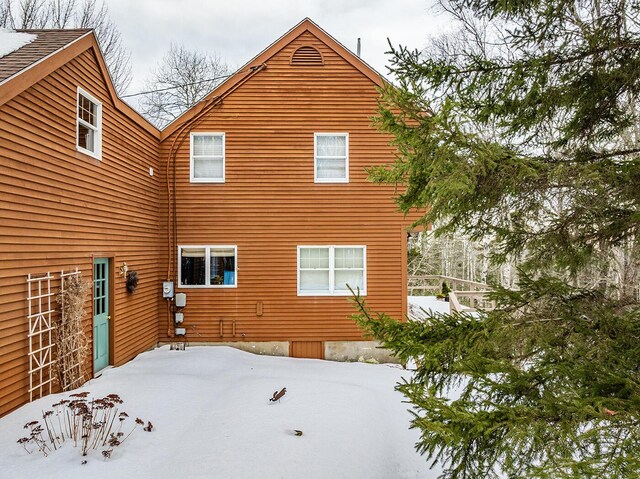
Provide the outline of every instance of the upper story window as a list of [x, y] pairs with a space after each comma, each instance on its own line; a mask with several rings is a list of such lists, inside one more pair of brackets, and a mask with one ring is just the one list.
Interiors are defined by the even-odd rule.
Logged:
[[348, 183], [349, 179], [348, 142], [348, 133], [314, 133], [315, 152], [314, 165], [314, 181], [317, 183]]
[[96, 99], [80, 88], [78, 88], [77, 97], [77, 116], [76, 120], [77, 138], [76, 142], [78, 151], [91, 156], [97, 159], [101, 159], [102, 125], [101, 126], [102, 114], [102, 104]]
[[191, 132], [190, 169], [190, 182], [217, 183], [223, 183], [225, 180], [225, 133], [199, 133]]
[[179, 246], [178, 271], [179, 287], [236, 287], [237, 258], [237, 245], [191, 245], [189, 246]]
[[298, 296], [351, 295], [348, 286], [355, 291], [359, 290], [362, 295], [366, 295], [366, 246], [298, 246]]

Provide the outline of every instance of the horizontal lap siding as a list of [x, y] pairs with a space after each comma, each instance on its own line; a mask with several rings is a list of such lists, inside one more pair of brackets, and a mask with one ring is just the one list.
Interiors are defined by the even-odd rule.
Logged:
[[[297, 297], [297, 245], [367, 245], [367, 300], [372, 307], [400, 318], [403, 312], [404, 228], [408, 223], [393, 203], [394, 188], [368, 183], [365, 167], [393, 162], [394, 156], [387, 137], [372, 129], [371, 119], [376, 113], [378, 93], [373, 83], [336, 53], [307, 32], [266, 62], [268, 67], [254, 76], [216, 106], [192, 131], [226, 132], [226, 182], [222, 184], [189, 184], [189, 139], [178, 151], [176, 164], [178, 244], [234, 244], [238, 246], [237, 289], [181, 289], [188, 295], [184, 322], [189, 339], [195, 341], [241, 340], [252, 341], [285, 340], [357, 340], [363, 337], [349, 316], [355, 311], [346, 297]], [[314, 184], [314, 132], [349, 132], [349, 184]], [[289, 66], [289, 57], [302, 44], [312, 44], [323, 54], [325, 66]], [[163, 142], [162, 157], [165, 162], [175, 134]], [[256, 315], [257, 302], [263, 303], [263, 315]], [[177, 252], [172, 250], [171, 258], [176, 272]], [[161, 339], [167, 331], [166, 321], [160, 325]]]
[[[4, 105], [0, 110], [0, 416], [28, 400], [27, 317], [27, 274], [50, 272], [58, 276], [61, 270], [81, 269], [85, 280], [92, 280], [92, 257], [113, 257], [115, 261], [114, 292], [112, 315], [115, 350], [111, 362], [120, 365], [157, 342], [159, 262], [160, 248], [158, 195], [160, 177], [149, 175], [149, 168], [159, 169], [157, 140], [114, 107], [93, 54], [90, 49]], [[103, 131], [102, 162], [78, 153], [75, 147], [76, 86], [81, 87], [103, 103]], [[125, 289], [125, 280], [116, 273], [123, 262], [138, 273], [140, 281], [135, 294], [129, 295]], [[87, 297], [86, 332], [90, 340], [92, 332], [91, 301]], [[92, 370], [91, 358], [87, 358], [87, 372]], [[58, 290], [59, 282], [54, 282], [54, 292]]]

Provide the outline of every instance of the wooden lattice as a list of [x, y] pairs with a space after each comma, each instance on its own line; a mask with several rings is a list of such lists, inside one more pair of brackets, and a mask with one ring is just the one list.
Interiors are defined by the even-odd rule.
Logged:
[[53, 357], [53, 350], [54, 344], [52, 333], [54, 327], [52, 318], [54, 311], [52, 307], [52, 298], [55, 294], [51, 292], [51, 283], [54, 277], [48, 273], [39, 276], [29, 274], [27, 279], [28, 289], [28, 317], [29, 327], [28, 331], [29, 355], [29, 391], [30, 401], [51, 393], [54, 380], [53, 367], [55, 361]]

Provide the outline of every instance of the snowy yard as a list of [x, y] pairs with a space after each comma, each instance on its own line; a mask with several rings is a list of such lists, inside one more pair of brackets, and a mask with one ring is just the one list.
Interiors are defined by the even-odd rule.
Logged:
[[[154, 430], [149, 433], [138, 428], [106, 461], [98, 448], [85, 459], [69, 442], [46, 458], [36, 451], [29, 456], [15, 441], [26, 434], [23, 424], [42, 417], [42, 412], [66, 395], [53, 395], [24, 406], [0, 420], [0, 477], [5, 478], [167, 478], [368, 478], [434, 478], [438, 475], [413, 448], [419, 433], [408, 429], [410, 415], [401, 395], [392, 389], [406, 372], [395, 365], [378, 365], [260, 356], [225, 347], [191, 347], [184, 351], [172, 351], [165, 347], [143, 354], [121, 367], [108, 369], [78, 391], [91, 391], [91, 397], [99, 398], [115, 392], [125, 401], [120, 407], [132, 418], [139, 417], [154, 424]], [[284, 386], [288, 393], [278, 402], [270, 402], [269, 398]], [[297, 437], [293, 430], [301, 430], [303, 434]]]
[[451, 303], [439, 300], [434, 296], [408, 296], [408, 302], [409, 314], [416, 319], [424, 319], [429, 314], [439, 313], [442, 314], [450, 314], [450, 304]]

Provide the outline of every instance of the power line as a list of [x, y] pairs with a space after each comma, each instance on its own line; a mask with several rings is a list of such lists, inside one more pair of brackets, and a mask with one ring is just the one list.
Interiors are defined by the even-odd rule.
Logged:
[[121, 95], [121, 98], [133, 97], [147, 94], [160, 92], [167, 91], [193, 85], [209, 82], [215, 81], [228, 78], [240, 72], [236, 72], [231, 74], [197, 81], [159, 89], [146, 91], [130, 94], [125, 95]]
[[243, 70], [239, 70], [233, 73], [216, 77], [210, 79], [206, 79], [197, 81], [164, 88], [153, 90], [124, 95], [119, 96], [122, 98], [137, 96], [153, 93], [167, 91], [183, 87], [188, 86], [225, 79], [240, 73], [249, 72], [254, 71], [263, 65], [255, 65]]

